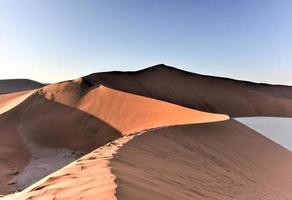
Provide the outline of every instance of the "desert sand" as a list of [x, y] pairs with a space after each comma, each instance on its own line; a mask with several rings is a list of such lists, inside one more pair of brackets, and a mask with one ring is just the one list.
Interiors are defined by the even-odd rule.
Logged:
[[288, 86], [263, 84], [259, 84], [245, 81], [241, 81], [217, 77], [201, 75], [184, 71], [161, 64], [135, 72], [108, 72], [91, 74], [83, 78], [86, 83], [94, 85], [102, 84], [111, 88], [127, 92], [162, 100], [198, 110], [215, 113], [223, 113], [232, 117], [255, 116], [269, 116], [292, 117], [292, 88]]
[[5, 200], [44, 199], [99, 199], [104, 200], [125, 199], [129, 200], [140, 199], [195, 199], [202, 200], [209, 199], [228, 200], [237, 199], [241, 200], [252, 199], [292, 199], [291, 189], [292, 183], [291, 171], [292, 161], [292, 154], [273, 142], [241, 124], [233, 120], [224, 122], [210, 123], [168, 127], [146, 131], [139, 134], [125, 136], [97, 149], [60, 170], [48, 176], [21, 192], [6, 197]]
[[4, 94], [18, 92], [23, 91], [36, 89], [40, 88], [44, 86], [44, 84], [32, 80], [26, 79], [9, 79], [5, 80], [0, 80], [0, 94]]
[[28, 91], [19, 92], [4, 94], [0, 95], [0, 114], [1, 114], [8, 111], [25, 100], [27, 98], [34, 92], [34, 90], [30, 90]]
[[48, 85], [29, 93], [15, 93], [0, 95], [0, 103], [3, 111], [0, 115], [0, 195], [18, 191], [16, 194], [8, 195], [4, 199], [128, 199], [268, 199], [291, 199], [292, 170], [292, 155], [289, 151], [247, 127], [229, 118], [229, 116], [292, 116], [292, 88], [287, 86], [269, 85], [194, 74], [163, 65], [159, 65], [135, 72], [108, 72], [93, 74], [77, 79]]
[[[103, 86], [99, 86], [91, 90], [81, 97], [77, 103], [77, 107], [68, 106], [46, 98], [43, 91], [37, 91], [24, 101], [13, 109], [0, 116], [0, 123], [4, 128], [0, 130], [1, 137], [3, 138], [1, 146], [3, 154], [0, 155], [4, 166], [8, 164], [1, 172], [1, 185], [5, 185], [0, 192], [5, 193], [23, 189], [43, 177], [96, 148], [125, 135], [147, 129], [177, 124], [200, 123], [225, 120], [229, 117], [226, 115], [213, 114], [194, 110], [162, 101], [118, 91]], [[52, 99], [52, 94], [48, 96]]]
[[254, 199], [273, 200], [278, 199], [285, 200], [292, 199], [292, 176], [291, 172], [292, 162], [292, 154], [273, 142], [241, 124], [233, 120], [223, 122], [196, 125], [176, 126], [152, 131], [147, 134], [141, 135], [130, 141], [118, 150], [110, 164], [113, 173], [117, 177], [116, 182], [117, 186], [116, 193], [117, 198], [123, 200], [141, 199], [142, 200], [155, 199], [159, 200], [180, 199], [191, 200], [195, 199], [202, 200], [210, 199], [227, 200], [241, 200]]

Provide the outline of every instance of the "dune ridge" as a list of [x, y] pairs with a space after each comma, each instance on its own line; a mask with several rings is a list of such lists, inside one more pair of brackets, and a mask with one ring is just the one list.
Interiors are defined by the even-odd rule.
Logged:
[[[291, 153], [250, 129], [229, 119], [228, 115], [235, 116], [292, 116], [292, 89], [288, 86], [261, 84], [196, 74], [187, 72], [163, 65], [159, 65], [135, 72], [108, 72], [92, 74], [78, 79], [47, 85], [29, 94], [15, 93], [0, 95], [0, 103], [4, 108], [0, 118], [0, 193], [5, 194], [23, 189], [34, 184], [23, 191], [4, 198], [29, 199], [66, 199], [83, 198], [94, 199], [98, 196], [105, 199], [215, 199], [291, 199], [291, 175]], [[58, 171], [58, 169], [73, 161], [74, 162]], [[249, 191], [248, 196], [240, 188]], [[69, 187], [72, 183], [76, 187]], [[162, 184], [163, 188], [158, 190]], [[169, 165], [169, 169], [164, 168]]]
[[4, 94], [0, 95], [0, 114], [1, 114], [8, 111], [16, 106], [22, 102], [36, 91], [34, 90], [30, 90], [28, 91], [18, 92], [14, 93]]
[[19, 193], [7, 196], [2, 200], [51, 199], [97, 199], [120, 200], [142, 199], [157, 199], [161, 200], [178, 199], [200, 199], [228, 200], [237, 199], [241, 200], [252, 199], [263, 199], [267, 200], [288, 199], [292, 197], [291, 187], [292, 183], [292, 177], [287, 173], [292, 165], [292, 157], [291, 153], [270, 140], [262, 136], [251, 129], [233, 120], [229, 120], [221, 122], [207, 123], [192, 125], [182, 125], [165, 127], [148, 130], [135, 134], [126, 135], [105, 145], [41, 180]]
[[59, 199], [70, 199], [74, 200], [81, 199], [92, 199], [107, 200], [116, 200], [117, 198], [115, 192], [117, 186], [115, 183], [116, 176], [112, 174], [111, 169], [109, 166], [109, 162], [117, 151], [121, 147], [135, 136], [133, 133], [122, 137], [99, 148], [77, 160], [73, 162], [61, 169], [51, 174], [18, 193], [8, 195], [1, 199], [6, 200], [15, 200], [40, 199], [44, 200]]
[[6, 80], [0, 80], [0, 95], [2, 94], [13, 93], [23, 91], [32, 90], [40, 88], [44, 86], [46, 84], [39, 83], [39, 82], [27, 79], [8, 79]]
[[253, 199], [258, 200], [287, 200], [292, 198], [292, 176], [291, 172], [292, 164], [292, 153], [272, 141], [234, 120], [226, 120], [228, 121], [192, 125], [176, 126], [153, 130], [147, 133], [134, 138], [117, 151], [110, 163], [113, 172], [116, 176], [116, 195], [118, 199], [125, 200], [132, 200], [137, 199], [146, 200], [150, 199], [157, 200], [195, 199], [202, 200], [210, 199], [219, 200], [232, 200], [236, 199], [241, 200]]
[[232, 117], [255, 116], [278, 116], [287, 117], [292, 116], [292, 86], [263, 84], [218, 77], [197, 74], [177, 69], [166, 65], [161, 64], [138, 71], [132, 72], [121, 72], [117, 71], [96, 73], [83, 77], [84, 82], [88, 85], [95, 85], [102, 84], [108, 87], [122, 91], [158, 99], [198, 110], [215, 113], [223, 113]]
[[[105, 87], [101, 85], [88, 91], [82, 95], [71, 90], [80, 90], [80, 83], [70, 84], [65, 87], [60, 87], [55, 85], [49, 86], [37, 91], [24, 101], [9, 111], [0, 116], [0, 123], [7, 128], [0, 130], [0, 133], [3, 137], [2, 144], [2, 152], [8, 151], [8, 154], [1, 154], [1, 159], [16, 167], [7, 167], [2, 171], [1, 176], [2, 184], [7, 186], [2, 188], [2, 192], [6, 192], [20, 190], [79, 157], [83, 154], [87, 153], [107, 143], [125, 135], [147, 129], [176, 124], [199, 123], [229, 119], [228, 115], [213, 114], [194, 110], [158, 100], [118, 91]], [[55, 93], [49, 93], [47, 89], [52, 87]], [[76, 95], [76, 99], [70, 97], [67, 92], [72, 95]], [[62, 99], [69, 99], [71, 102], [62, 102]], [[15, 157], [9, 157], [13, 153]], [[17, 145], [13, 144], [18, 141]]]

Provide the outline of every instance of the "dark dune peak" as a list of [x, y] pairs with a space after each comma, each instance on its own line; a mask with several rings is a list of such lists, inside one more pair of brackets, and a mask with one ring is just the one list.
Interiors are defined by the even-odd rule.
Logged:
[[136, 72], [121, 72], [115, 71], [91, 74], [82, 78], [87, 84], [96, 85], [102, 84], [108, 87], [123, 91], [153, 98], [170, 102], [191, 108], [210, 112], [223, 113], [233, 116], [254, 116], [258, 115], [265, 116], [292, 116], [292, 87], [281, 85], [275, 85], [236, 80], [225, 78], [202, 75], [184, 71], [163, 64], [159, 64]]
[[42, 87], [45, 85], [43, 84], [32, 80], [26, 79], [9, 79], [5, 80], [0, 80], [0, 94], [3, 94], [17, 92], [21, 91], [37, 89]]

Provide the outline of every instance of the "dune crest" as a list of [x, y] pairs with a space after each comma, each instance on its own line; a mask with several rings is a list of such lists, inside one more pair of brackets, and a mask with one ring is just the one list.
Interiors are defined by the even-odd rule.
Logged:
[[9, 195], [3, 198], [3, 200], [21, 200], [36, 199], [47, 200], [56, 199], [65, 200], [69, 199], [76, 200], [82, 199], [93, 200], [97, 199], [102, 200], [117, 200], [116, 193], [117, 184], [115, 184], [116, 176], [111, 172], [110, 161], [121, 147], [137, 135], [127, 135], [103, 146], [73, 162], [61, 169], [51, 174], [30, 186], [21, 192]]
[[16, 106], [22, 102], [32, 94], [36, 91], [34, 90], [30, 90], [28, 91], [18, 92], [14, 93], [4, 94], [0, 95], [0, 114], [1, 114], [8, 111]]
[[159, 100], [119, 91], [101, 85], [95, 89], [93, 89], [87, 93], [84, 97], [82, 97], [78, 105], [78, 108], [104, 121], [118, 130], [124, 135], [135, 132], [138, 132], [147, 129], [167, 126], [174, 125], [194, 123], [202, 123], [226, 120], [230, 118], [227, 115], [215, 114], [194, 110]]
[[7, 196], [2, 200], [54, 199], [67, 200], [65, 199], [112, 200], [119, 199], [123, 200], [136, 199], [146, 200], [151, 199], [156, 200], [196, 199], [200, 200], [213, 199], [231, 200], [236, 199], [242, 200], [251, 199], [290, 199], [292, 195], [291, 190], [292, 180], [289, 172], [292, 165], [292, 157], [290, 152], [245, 126], [233, 120], [221, 122], [176, 126], [154, 129], [136, 134], [126, 135], [103, 146], [34, 184], [21, 192]]
[[76, 79], [76, 80], [50, 85], [43, 88], [40, 93], [48, 99], [73, 107], [77, 108], [98, 118], [104, 121], [121, 132], [124, 135], [129, 133], [151, 128], [176, 124], [201, 123], [206, 122], [217, 121], [229, 119], [227, 115], [209, 113], [188, 108], [164, 101], [142, 96], [121, 91], [101, 85], [90, 86], [86, 87], [83, 79]]
[[[21, 192], [7, 196], [3, 199], [8, 200], [45, 199], [70, 199], [74, 200], [85, 198], [83, 199], [93, 200], [97, 198], [101, 200], [116, 200], [116, 190], [117, 186], [115, 182], [117, 177], [111, 172], [110, 162], [119, 149], [120, 148], [135, 137], [149, 132], [146, 130], [145, 131], [133, 133], [125, 132], [124, 136], [103, 146], [72, 163], [54, 173], [49, 175]], [[175, 110], [180, 118], [175, 118], [171, 120], [178, 120], [172, 123], [206, 123], [209, 115], [209, 122], [228, 120], [228, 116], [224, 115], [211, 114], [203, 112], [195, 111], [195, 113], [187, 113], [195, 110], [187, 109], [186, 115], [181, 116], [180, 111], [175, 109]], [[101, 91], [105, 96], [105, 93], [109, 92], [107, 88], [101, 86]], [[144, 129], [155, 129], [157, 128], [151, 126]], [[111, 94], [115, 94], [116, 90], [110, 90]], [[124, 97], [119, 98], [114, 95], [117, 100], [123, 99]], [[161, 124], [152, 124], [162, 127], [164, 126]], [[189, 119], [184, 119], [184, 117], [192, 117]], [[111, 99], [114, 96], [110, 95], [109, 96]], [[139, 101], [135, 102], [139, 105]], [[166, 126], [171, 125], [166, 123]], [[131, 100], [130, 103], [134, 103]], [[150, 99], [146, 99], [148, 100], [153, 101]], [[124, 93], [119, 93], [120, 95]], [[176, 105], [171, 105], [171, 107]]]
[[[26, 159], [13, 159], [7, 154], [1, 154], [0, 158], [10, 163], [18, 167], [14, 169], [5, 168], [0, 175], [3, 183], [8, 185], [1, 192], [20, 190], [30, 185], [41, 178], [81, 156], [109, 142], [128, 134], [135, 133], [147, 129], [181, 124], [198, 123], [203, 123], [230, 119], [227, 115], [215, 114], [198, 111], [173, 104], [108, 88], [102, 85], [85, 90], [79, 79], [73, 81], [55, 84], [47, 86], [36, 92], [27, 99], [12, 109], [0, 118], [0, 125], [3, 124], [7, 129], [0, 130], [3, 139], [4, 147], [9, 145], [9, 152], [16, 151], [14, 158], [24, 158], [23, 153]], [[20, 144], [11, 146], [16, 140]], [[18, 151], [16, 149], [25, 149], [25, 151]], [[5, 148], [1, 151], [8, 151]], [[17, 162], [21, 161], [21, 165]]]
[[[21, 192], [7, 196], [3, 199], [25, 200], [30, 199], [97, 199], [160, 199], [215, 199], [219, 197], [224, 200], [239, 199], [292, 199], [290, 190], [292, 183], [290, 174], [292, 166], [291, 153], [246, 127], [229, 119], [228, 115], [214, 113], [226, 113], [232, 116], [250, 116], [257, 115], [280, 116], [291, 116], [292, 88], [285, 86], [275, 86], [193, 74], [163, 65], [159, 65], [135, 72], [109, 72], [93, 74], [88, 76], [45, 86], [30, 95], [14, 94], [0, 97], [3, 112], [0, 116], [0, 186], [0, 193], [5, 194], [27, 188]], [[83, 154], [88, 154], [79, 159]]]
[[249, 128], [233, 120], [228, 121], [180, 126], [176, 126], [153, 130], [134, 138], [121, 147], [114, 156], [110, 163], [113, 173], [117, 177], [116, 182], [117, 186], [116, 193], [118, 200], [175, 200], [179, 199], [188, 200], [207, 200], [211, 199], [218, 200], [287, 200], [292, 199], [292, 176], [291, 172], [292, 166], [292, 153]]
[[2, 94], [13, 93], [23, 91], [25, 91], [37, 89], [43, 87], [45, 84], [40, 83], [32, 80], [26, 79], [8, 79], [6, 80], [0, 80], [0, 95]]

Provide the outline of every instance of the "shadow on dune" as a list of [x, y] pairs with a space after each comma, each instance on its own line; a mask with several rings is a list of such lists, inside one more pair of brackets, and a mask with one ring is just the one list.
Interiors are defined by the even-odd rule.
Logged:
[[18, 92], [23, 91], [37, 89], [43, 87], [45, 84], [40, 83], [32, 80], [26, 79], [9, 79], [5, 80], [0, 80], [0, 95], [3, 94]]
[[204, 124], [176, 126], [154, 130], [142, 135], [136, 137], [121, 147], [114, 156], [110, 163], [113, 173], [116, 177], [117, 193], [117, 198], [122, 200], [130, 199], [151, 200], [190, 199], [222, 199], [226, 200], [237, 199], [292, 199], [292, 194], [291, 190], [292, 182], [292, 177], [291, 173], [292, 163], [292, 157], [290, 152], [247, 127], [233, 120]]
[[188, 72], [164, 65], [157, 65], [146, 69], [135, 72], [106, 72], [93, 74], [83, 77], [84, 85], [91, 86], [95, 86], [101, 84], [114, 89], [140, 95], [165, 101], [191, 108], [214, 113], [223, 113], [233, 117], [242, 116], [292, 116], [292, 87], [275, 85], [260, 84], [244, 81], [239, 81], [226, 78], [207, 76]]
[[[63, 166], [89, 152], [111, 141], [121, 137], [121, 133], [117, 130], [103, 121], [83, 111], [52, 101], [46, 99], [40, 95], [34, 94], [16, 107], [4, 114], [0, 115], [0, 183], [0, 193], [7, 193], [24, 188], [31, 184], [30, 182], [25, 182], [24, 185], [20, 185], [15, 181], [15, 177], [20, 176], [24, 169], [28, 167], [30, 163], [37, 161], [44, 162], [59, 163], [58, 168]], [[56, 166], [51, 166], [46, 163], [39, 163], [39, 166], [45, 165], [49, 169], [42, 169], [37, 178], [39, 179], [55, 170]], [[71, 159], [64, 159], [58, 158], [57, 154], [64, 153], [64, 149], [67, 151], [65, 155]], [[73, 156], [66, 155], [71, 152]], [[45, 160], [46, 155], [49, 159]], [[50, 149], [54, 149], [53, 153]]]

